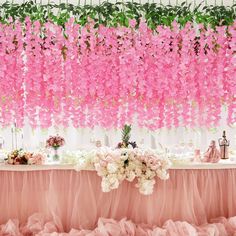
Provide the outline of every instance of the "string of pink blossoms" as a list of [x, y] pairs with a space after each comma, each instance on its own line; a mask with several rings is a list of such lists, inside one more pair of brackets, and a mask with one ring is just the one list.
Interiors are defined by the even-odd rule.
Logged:
[[154, 130], [164, 127], [176, 127], [180, 126], [195, 127], [214, 127], [218, 125], [221, 117], [222, 105], [226, 106], [228, 111], [227, 124], [236, 123], [236, 22], [230, 27], [220, 26], [215, 30], [198, 25], [198, 30], [190, 23], [181, 29], [176, 23], [171, 27], [158, 26], [156, 31], [151, 31], [145, 23], [141, 23], [139, 29], [122, 27], [111, 28], [100, 25], [96, 30], [92, 22], [82, 27], [75, 23], [73, 18], [66, 24], [65, 29], [52, 23], [42, 25], [38, 22], [31, 23], [28, 18], [24, 23], [14, 22], [5, 25], [0, 23], [0, 125], [4, 127], [16, 122], [19, 128], [24, 125], [25, 120], [29, 120], [30, 126], [46, 128], [56, 124], [66, 127], [71, 123], [76, 127], [93, 127], [97, 125], [107, 128], [116, 127], [122, 127], [126, 123], [132, 123], [137, 119], [139, 126]]

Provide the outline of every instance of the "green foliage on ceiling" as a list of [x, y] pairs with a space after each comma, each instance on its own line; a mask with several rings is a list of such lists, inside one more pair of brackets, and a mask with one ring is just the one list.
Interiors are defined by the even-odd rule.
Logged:
[[170, 26], [174, 20], [183, 26], [188, 22], [202, 23], [205, 25], [209, 25], [214, 28], [219, 25], [229, 25], [233, 23], [236, 18], [236, 4], [229, 6], [207, 6], [199, 5], [194, 7], [190, 4], [184, 3], [175, 6], [171, 5], [162, 5], [154, 3], [148, 3], [142, 4], [134, 2], [120, 2], [114, 3], [104, 2], [99, 5], [76, 5], [63, 3], [59, 4], [50, 3], [48, 4], [38, 4], [32, 0], [21, 4], [6, 2], [0, 5], [0, 22], [5, 23], [9, 22], [9, 18], [16, 20], [24, 21], [28, 15], [32, 21], [38, 20], [43, 23], [49, 21], [51, 21], [59, 25], [64, 25], [70, 17], [74, 17], [77, 23], [84, 25], [90, 19], [95, 20], [95, 26], [102, 24], [109, 26], [115, 26], [120, 25], [129, 26], [129, 19], [135, 19], [138, 23], [142, 17], [148, 24], [150, 28], [155, 29], [157, 25], [165, 25]]

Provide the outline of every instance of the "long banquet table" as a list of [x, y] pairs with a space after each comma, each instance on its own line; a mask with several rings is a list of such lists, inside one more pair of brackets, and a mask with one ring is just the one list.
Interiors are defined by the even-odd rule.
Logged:
[[45, 219], [53, 221], [57, 227], [58, 231], [67, 232], [71, 229], [94, 229], [100, 217], [118, 220], [125, 218], [137, 224], [143, 223], [150, 225], [162, 226], [167, 220], [171, 219], [174, 221], [186, 221], [191, 224], [196, 225], [203, 225], [218, 217], [223, 217], [227, 218], [236, 216], [236, 163], [233, 164], [229, 162], [221, 164], [186, 164], [173, 166], [169, 171], [170, 175], [169, 179], [165, 181], [157, 179], [153, 194], [146, 196], [139, 193], [134, 182], [123, 182], [119, 188], [108, 193], [103, 193], [101, 189], [101, 178], [93, 171], [88, 170], [77, 172], [72, 165], [13, 166], [5, 165], [0, 165], [0, 225], [5, 223], [10, 219], [18, 219], [20, 223], [26, 222], [29, 217], [37, 212], [43, 215]]

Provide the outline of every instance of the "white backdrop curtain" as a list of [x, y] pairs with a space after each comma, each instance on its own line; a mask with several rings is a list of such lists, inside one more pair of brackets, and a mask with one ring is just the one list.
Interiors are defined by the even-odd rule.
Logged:
[[[27, 124], [22, 130], [18, 130], [16, 134], [12, 136], [12, 132], [11, 134], [12, 127], [5, 128], [0, 130], [0, 143], [3, 138], [5, 149], [12, 149], [12, 143], [14, 143], [14, 147], [16, 147], [16, 135], [17, 137], [17, 148], [23, 147], [27, 150], [32, 150], [42, 148], [45, 146], [45, 142], [49, 135], [54, 135], [58, 134], [64, 137], [66, 141], [66, 144], [63, 149], [68, 150], [84, 149], [95, 147], [95, 141], [100, 140], [103, 145], [115, 147], [121, 138], [121, 130], [117, 129], [111, 129], [107, 130], [102, 128], [96, 127], [94, 129], [84, 128], [80, 128], [76, 129], [72, 126], [66, 129], [52, 127], [45, 130], [39, 128], [34, 130]], [[131, 140], [136, 141], [138, 145], [147, 147], [156, 148], [165, 147], [163, 148], [173, 149], [177, 146], [188, 146], [191, 142], [195, 148], [199, 148], [203, 151], [207, 148], [211, 140], [218, 140], [218, 138], [222, 136], [222, 131], [226, 130], [227, 137], [231, 140], [231, 148], [236, 150], [236, 124], [232, 126], [228, 126], [226, 123], [227, 112], [223, 112], [220, 126], [212, 129], [202, 128], [189, 129], [182, 127], [169, 129], [165, 128], [155, 131], [150, 131], [146, 129], [142, 129], [135, 125], [132, 125], [132, 133]]]

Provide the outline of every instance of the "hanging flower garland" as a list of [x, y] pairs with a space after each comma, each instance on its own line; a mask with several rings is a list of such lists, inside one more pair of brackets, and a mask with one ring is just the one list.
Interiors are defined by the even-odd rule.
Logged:
[[40, 126], [46, 128], [52, 125], [61, 125], [66, 127], [71, 123], [76, 127], [93, 127], [97, 125], [107, 128], [116, 127], [121, 127], [126, 123], [131, 123], [136, 119], [141, 127], [146, 127], [153, 130], [166, 127], [188, 126], [186, 127], [204, 126], [209, 127], [218, 125], [220, 118], [222, 103], [228, 107], [228, 124], [236, 122], [235, 112], [236, 76], [236, 22], [231, 26], [224, 26], [218, 27], [214, 30], [198, 25], [198, 30], [190, 23], [181, 28], [177, 23], [173, 23], [172, 27], [158, 26], [155, 33], [149, 29], [145, 22], [140, 22], [138, 30], [134, 27], [136, 23], [131, 20], [129, 28], [120, 26], [116, 28], [101, 25], [95, 29], [93, 21], [82, 27], [75, 23], [72, 17], [66, 24], [64, 28], [49, 22], [42, 25], [37, 21], [33, 23], [27, 18], [25, 24], [17, 22], [0, 26], [0, 35], [1, 39], [0, 50], [1, 63], [0, 76], [1, 100], [0, 104], [1, 120], [2, 127], [8, 125], [16, 120], [21, 127], [27, 118], [32, 127]]
[[18, 126], [22, 126], [24, 119], [24, 97], [23, 80], [23, 76], [24, 64], [22, 54], [23, 50], [23, 46], [21, 24], [17, 22], [7, 25], [2, 25], [0, 28], [0, 92], [0, 111], [1, 115], [0, 120], [0, 124], [4, 127], [16, 122]]

